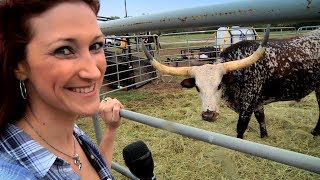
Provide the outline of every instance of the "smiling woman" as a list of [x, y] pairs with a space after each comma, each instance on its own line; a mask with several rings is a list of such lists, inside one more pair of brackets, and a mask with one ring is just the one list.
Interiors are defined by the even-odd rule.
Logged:
[[[24, 178], [37, 179], [113, 179], [109, 170], [113, 155], [114, 143], [116, 132], [121, 123], [119, 113], [123, 106], [116, 98], [100, 102], [99, 93], [106, 68], [106, 63], [103, 49], [104, 37], [97, 24], [96, 18], [99, 8], [99, 0], [48, 0], [44, 1], [32, 0], [26, 1], [6, 0], [0, 2], [0, 83], [5, 84], [7, 88], [1, 88], [0, 105], [0, 179], [20, 179]], [[75, 123], [80, 115], [91, 115], [99, 112], [106, 125], [104, 137], [99, 150]]]

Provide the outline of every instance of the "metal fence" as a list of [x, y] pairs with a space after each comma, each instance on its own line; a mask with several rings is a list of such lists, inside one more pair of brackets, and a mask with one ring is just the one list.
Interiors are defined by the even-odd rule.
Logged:
[[[150, 35], [146, 34], [125, 36], [105, 36], [105, 52], [107, 64], [107, 68], [102, 89], [102, 95], [121, 90], [128, 90], [138, 88], [154, 80], [159, 79], [163, 81], [170, 81], [173, 77], [169, 75], [159, 75], [150, 64], [142, 51], [141, 45], [141, 41], [144, 40], [148, 47], [158, 60], [165, 64], [172, 66], [185, 66], [200, 65], [209, 63], [213, 63], [219, 58], [220, 52], [229, 46], [242, 40], [260, 40], [265, 31], [265, 28], [245, 27], [226, 27], [222, 29], [199, 31], [194, 31], [174, 33], [170, 33], [158, 35], [154, 34]], [[301, 27], [297, 30], [293, 27], [271, 27], [271, 38], [285, 38], [319, 28], [319, 26], [307, 26]], [[230, 32], [234, 32], [233, 36]], [[248, 32], [250, 29], [250, 35]]]
[[102, 95], [119, 90], [128, 90], [133, 88], [137, 88], [157, 78], [157, 75], [154, 69], [145, 57], [142, 51], [140, 41], [145, 39], [145, 41], [149, 40], [148, 45], [150, 49], [155, 47], [154, 42], [149, 41], [157, 37], [150, 35], [130, 35], [126, 36], [105, 36], [105, 46], [104, 50], [106, 55], [107, 67], [106, 73], [104, 77], [104, 82], [102, 88]]
[[[217, 145], [244, 153], [271, 160], [284, 164], [303, 169], [312, 172], [316, 173], [320, 173], [320, 158], [299, 153], [279, 148], [261, 144], [225, 135], [193, 127], [154, 117], [123, 109], [120, 112], [120, 116], [152, 127], [157, 128], [201, 141], [211, 144]], [[121, 166], [114, 162], [112, 162], [112, 168], [123, 175], [128, 177], [132, 179], [137, 179], [129, 170]], [[94, 125], [98, 142], [99, 144], [101, 141], [101, 130], [99, 124], [98, 117], [94, 115]]]
[[[164, 62], [170, 63], [174, 66], [178, 66], [178, 62], [190, 62], [189, 65], [195, 64], [199, 65], [200, 64], [213, 63], [219, 58], [220, 52], [231, 45], [243, 40], [260, 40], [265, 31], [265, 28], [245, 27], [235, 26], [230, 27], [220, 27], [215, 30], [194, 31], [186, 32], [173, 33], [161, 34], [159, 37], [159, 46], [157, 55], [166, 60]], [[270, 38], [275, 38], [292, 36], [297, 34], [295, 27], [271, 27], [271, 33]]]
[[315, 30], [320, 28], [320, 25], [316, 26], [305, 26], [298, 28], [297, 32], [298, 30], [298, 33], [302, 33], [306, 31]]

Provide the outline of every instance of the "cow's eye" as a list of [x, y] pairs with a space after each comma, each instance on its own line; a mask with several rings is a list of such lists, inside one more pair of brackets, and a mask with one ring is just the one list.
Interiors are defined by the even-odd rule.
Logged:
[[221, 84], [219, 84], [218, 89], [219, 91], [221, 88]]
[[195, 86], [197, 91], [200, 92], [200, 88], [199, 90], [198, 86]]

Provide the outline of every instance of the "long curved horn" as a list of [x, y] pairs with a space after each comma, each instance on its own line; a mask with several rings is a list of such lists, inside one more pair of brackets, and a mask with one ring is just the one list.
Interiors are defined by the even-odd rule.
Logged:
[[160, 63], [155, 59], [153, 57], [149, 52], [145, 45], [143, 41], [142, 42], [142, 46], [145, 54], [150, 61], [150, 62], [154, 68], [161, 72], [165, 74], [174, 75], [186, 76], [190, 76], [190, 73], [191, 67], [172, 67], [164, 65]]
[[267, 27], [266, 32], [264, 36], [264, 38], [260, 44], [258, 49], [251, 55], [250, 56], [243, 59], [223, 63], [226, 72], [229, 72], [244, 68], [250, 66], [262, 57], [265, 51], [266, 47], [265, 47], [267, 43], [269, 38], [270, 28], [270, 23]]

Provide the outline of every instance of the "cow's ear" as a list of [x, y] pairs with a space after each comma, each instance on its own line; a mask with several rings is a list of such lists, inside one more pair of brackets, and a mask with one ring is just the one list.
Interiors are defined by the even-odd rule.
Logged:
[[180, 83], [182, 87], [188, 88], [192, 88], [195, 87], [196, 83], [195, 85], [195, 79], [193, 78], [187, 78], [189, 79], [185, 79]]

